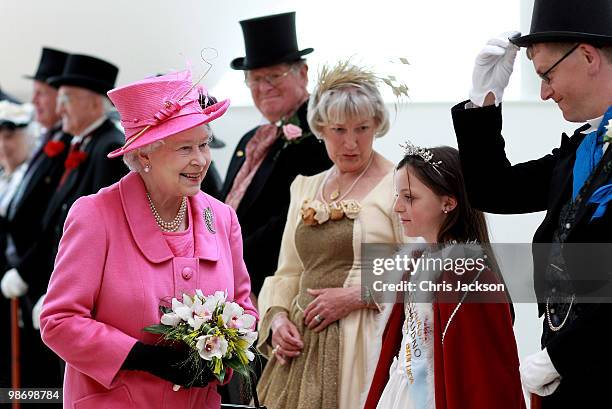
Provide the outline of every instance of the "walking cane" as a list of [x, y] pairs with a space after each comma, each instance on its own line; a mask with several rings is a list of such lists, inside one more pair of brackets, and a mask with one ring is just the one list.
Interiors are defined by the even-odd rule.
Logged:
[[[20, 388], [20, 343], [19, 320], [19, 302], [18, 298], [12, 298], [11, 301], [11, 369], [12, 387], [15, 391]], [[20, 403], [15, 401], [11, 404], [13, 409], [20, 409]]]
[[531, 409], [541, 409], [541, 397], [535, 394], [531, 394]]

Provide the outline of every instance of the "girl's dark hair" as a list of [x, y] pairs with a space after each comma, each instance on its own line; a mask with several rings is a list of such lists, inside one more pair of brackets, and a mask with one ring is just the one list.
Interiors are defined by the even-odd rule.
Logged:
[[[396, 167], [398, 171], [409, 166], [417, 178], [436, 194], [440, 196], [446, 195], [454, 197], [457, 202], [456, 208], [449, 212], [448, 216], [442, 225], [438, 234], [437, 243], [443, 244], [455, 241], [462, 243], [473, 241], [483, 244], [490, 244], [486, 221], [483, 213], [471, 206], [468, 198], [460, 163], [459, 152], [454, 148], [445, 146], [428, 149], [434, 155], [430, 162], [426, 162], [418, 155], [405, 156]], [[440, 161], [438, 165], [431, 164]]]
[[[460, 243], [475, 242], [480, 244], [487, 257], [489, 267], [496, 275], [500, 282], [504, 283], [503, 277], [491, 246], [489, 237], [487, 224], [483, 212], [472, 207], [469, 201], [465, 185], [458, 152], [455, 148], [445, 146], [428, 149], [433, 155], [430, 162], [426, 162], [418, 155], [405, 156], [396, 167], [397, 171], [410, 167], [416, 177], [437, 195], [445, 195], [454, 197], [457, 202], [456, 208], [449, 212], [446, 219], [442, 225], [438, 234], [437, 241], [440, 246], [454, 242]], [[514, 310], [509, 292], [505, 290], [506, 294], [513, 322], [514, 322]], [[431, 162], [436, 163], [440, 161], [441, 163], [434, 166]], [[410, 184], [410, 175], [408, 179]]]

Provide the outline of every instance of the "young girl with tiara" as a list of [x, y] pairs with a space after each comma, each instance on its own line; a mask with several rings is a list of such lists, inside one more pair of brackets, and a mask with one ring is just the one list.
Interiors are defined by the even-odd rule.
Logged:
[[[502, 279], [496, 275], [497, 267], [490, 251], [487, 227], [484, 214], [471, 207], [468, 201], [457, 150], [450, 147], [423, 149], [407, 143], [405, 156], [396, 168], [395, 179], [396, 198], [394, 209], [400, 219], [405, 236], [422, 237], [428, 244], [428, 249], [417, 255], [427, 259], [457, 260], [469, 254], [480, 254], [488, 263], [459, 271], [457, 267], [430, 271], [423, 267], [409, 271], [409, 280], [416, 283], [424, 281], [448, 284], [431, 292], [407, 292], [403, 303], [395, 304], [386, 328], [382, 354], [376, 369], [365, 407], [384, 409], [408, 408], [421, 409], [520, 409], [525, 407], [520, 381], [517, 349], [513, 331], [513, 312]], [[482, 295], [456, 286], [475, 282], [493, 284], [494, 291]], [[476, 247], [480, 252], [470, 253]]]

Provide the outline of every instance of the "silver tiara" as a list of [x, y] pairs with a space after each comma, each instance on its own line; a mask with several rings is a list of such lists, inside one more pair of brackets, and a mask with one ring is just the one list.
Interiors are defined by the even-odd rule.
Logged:
[[443, 161], [433, 161], [433, 154], [430, 150], [416, 146], [409, 141], [407, 141], [403, 144], [398, 145], [404, 150], [404, 156], [419, 156], [424, 162], [428, 163], [441, 175], [439, 168]]

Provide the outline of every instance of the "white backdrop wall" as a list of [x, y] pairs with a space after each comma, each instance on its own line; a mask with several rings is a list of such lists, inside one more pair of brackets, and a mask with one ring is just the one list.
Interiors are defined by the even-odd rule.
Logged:
[[[41, 46], [46, 45], [77, 53], [87, 53], [106, 59], [120, 66], [119, 85], [140, 79], [147, 75], [174, 69], [181, 69], [191, 62], [196, 73], [204, 71], [199, 52], [206, 47], [216, 48], [220, 56], [213, 61], [214, 67], [205, 80], [205, 84], [232, 98], [235, 104], [250, 105], [249, 93], [242, 83], [241, 73], [228, 69], [231, 59], [244, 55], [242, 36], [238, 20], [293, 10], [297, 12], [297, 28], [300, 48], [313, 47], [316, 52], [308, 56], [314, 74], [319, 63], [353, 55], [368, 64], [389, 69], [389, 58], [406, 57], [412, 64], [403, 71], [414, 101], [434, 101], [457, 98], [469, 85], [473, 57], [487, 38], [501, 32], [518, 28], [521, 24], [521, 2], [517, 0], [469, 0], [465, 2], [452, 1], [378, 0], [374, 3], [366, 0], [261, 0], [257, 1], [239, 0], [216, 2], [201, 0], [55, 0], [1, 0], [0, 8], [3, 23], [0, 27], [0, 50], [3, 56], [0, 85], [24, 99], [29, 95], [30, 84], [20, 76], [32, 71], [37, 62]], [[519, 98], [522, 65], [517, 64], [515, 83], [508, 92], [509, 98]]]
[[[406, 1], [388, 0], [367, 1], [325, 0], [281, 0], [216, 2], [197, 0], [97, 0], [17, 1], [1, 0], [0, 8], [3, 23], [0, 27], [0, 53], [3, 57], [0, 73], [0, 84], [4, 90], [26, 100], [30, 98], [31, 83], [21, 77], [35, 69], [42, 46], [51, 46], [71, 52], [95, 55], [117, 64], [121, 68], [117, 84], [121, 85], [155, 73], [191, 66], [197, 76], [205, 67], [199, 58], [203, 47], [213, 47], [219, 52], [204, 82], [218, 98], [231, 97], [233, 105], [225, 116], [214, 123], [215, 133], [229, 145], [213, 154], [220, 170], [224, 174], [235, 144], [244, 132], [262, 120], [253, 107], [241, 73], [228, 69], [231, 59], [244, 55], [239, 19], [293, 10], [297, 11], [299, 47], [315, 47], [315, 53], [309, 56], [310, 72], [314, 80], [319, 63], [353, 55], [360, 61], [382, 69], [398, 69], [388, 64], [390, 57], [407, 57], [412, 65], [401, 67], [401, 77], [411, 89], [411, 100], [400, 107], [389, 135], [378, 141], [376, 148], [395, 162], [400, 158], [399, 143], [407, 139], [422, 145], [456, 145], [449, 111], [454, 102], [466, 98], [474, 56], [487, 38], [500, 32], [520, 27], [528, 32], [531, 0]], [[514, 162], [540, 157], [559, 144], [561, 130], [570, 131], [575, 127], [564, 122], [554, 104], [537, 102], [538, 83], [529, 63], [522, 52], [506, 96], [504, 125], [509, 159]], [[543, 214], [518, 216], [489, 216], [493, 240], [500, 242], [529, 242]], [[534, 305], [517, 305], [516, 331], [521, 356], [538, 350], [540, 329]]]

